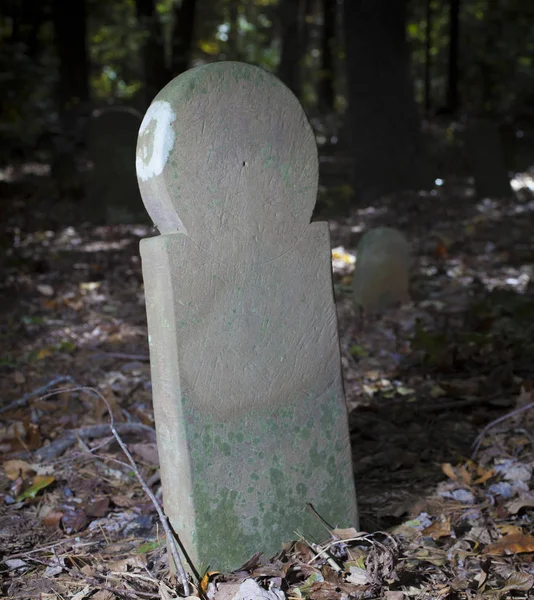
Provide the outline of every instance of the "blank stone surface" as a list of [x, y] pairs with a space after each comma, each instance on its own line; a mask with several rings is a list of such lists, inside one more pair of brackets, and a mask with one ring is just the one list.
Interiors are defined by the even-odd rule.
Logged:
[[341, 375], [336, 313], [332, 290], [329, 234], [326, 222], [309, 224], [317, 193], [317, 153], [314, 135], [296, 98], [277, 78], [259, 68], [240, 63], [222, 62], [198, 67], [174, 79], [158, 94], [144, 118], [139, 135], [136, 166], [143, 203], [162, 235], [140, 242], [147, 309], [154, 401], [165, 510], [198, 568], [235, 569], [257, 551], [274, 554], [299, 531], [313, 540], [325, 539], [325, 529], [306, 507], [309, 502], [332, 526], [358, 526], [346, 408]]

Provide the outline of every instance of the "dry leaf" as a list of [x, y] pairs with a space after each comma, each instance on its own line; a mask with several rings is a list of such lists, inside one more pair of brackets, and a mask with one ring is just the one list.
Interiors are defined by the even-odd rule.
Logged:
[[430, 537], [435, 540], [437, 540], [443, 537], [447, 537], [451, 535], [451, 524], [449, 520], [441, 520], [435, 522], [426, 528], [422, 531], [422, 535], [426, 537]]
[[26, 379], [23, 373], [19, 371], [15, 371], [13, 375], [13, 378], [16, 384], [21, 385], [25, 383]]
[[534, 498], [525, 498], [510, 502], [505, 506], [510, 514], [516, 514], [523, 508], [527, 508], [534, 507]]
[[42, 518], [42, 521], [45, 526], [49, 528], [59, 529], [61, 520], [65, 514], [62, 512], [51, 508], [47, 510]]
[[3, 463], [4, 470], [8, 478], [13, 481], [17, 479], [19, 476], [24, 479], [32, 469], [32, 465], [22, 460], [15, 459], [13, 460], [9, 460]]
[[333, 530], [333, 535], [337, 536], [339, 539], [344, 540], [352, 539], [360, 537], [364, 535], [362, 532], [358, 532], [355, 528], [347, 528], [343, 529], [341, 528], [337, 528]]
[[517, 554], [521, 553], [534, 552], [534, 537], [529, 535], [521, 534], [513, 534], [507, 535], [495, 543], [489, 545], [483, 550], [483, 554], [486, 554], [500, 556]]
[[442, 463], [441, 468], [442, 472], [453, 481], [457, 481], [458, 479], [453, 466], [449, 463]]

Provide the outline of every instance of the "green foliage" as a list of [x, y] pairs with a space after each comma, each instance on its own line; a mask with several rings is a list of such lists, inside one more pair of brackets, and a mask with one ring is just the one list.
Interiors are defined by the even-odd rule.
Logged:
[[95, 99], [112, 101], [116, 99], [124, 100], [133, 97], [142, 87], [140, 74], [141, 68], [139, 55], [143, 40], [147, 34], [140, 27], [137, 21], [133, 0], [115, 0], [104, 5], [100, 2], [93, 1], [90, 6], [89, 33], [89, 47], [91, 63], [91, 83]]
[[[500, 115], [530, 107], [534, 98], [533, 58], [534, 54], [534, 12], [530, 6], [520, 0], [471, 0], [460, 2], [460, 55], [459, 59], [461, 108], [472, 113]], [[433, 109], [444, 105], [446, 96], [449, 38], [449, 2], [431, 1], [431, 68]], [[408, 28], [408, 35], [412, 49], [412, 59], [417, 99], [422, 103], [424, 80], [427, 0], [416, 0], [410, 4], [411, 13]]]

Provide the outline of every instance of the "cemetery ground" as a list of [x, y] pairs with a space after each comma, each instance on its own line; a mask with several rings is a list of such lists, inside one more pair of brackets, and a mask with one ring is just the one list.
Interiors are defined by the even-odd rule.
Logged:
[[[318, 218], [331, 217], [334, 277], [346, 394], [351, 412], [352, 447], [362, 531], [325, 528], [325, 540], [311, 540], [296, 530], [295, 542], [273, 557], [255, 556], [236, 573], [210, 573], [192, 584], [196, 594], [210, 598], [316, 598], [525, 598], [534, 587], [533, 493], [530, 489], [533, 465], [532, 410], [509, 413], [534, 401], [532, 374], [534, 339], [533, 253], [534, 197], [526, 187], [517, 192], [517, 200], [477, 201], [462, 182], [442, 186], [431, 193], [396, 196], [342, 218], [327, 209], [345, 195], [344, 185], [321, 190]], [[75, 227], [72, 206], [62, 202], [51, 206], [52, 189], [46, 178], [34, 176], [20, 185], [3, 183], [3, 254], [1, 360], [0, 576], [3, 596], [17, 598], [174, 598], [183, 588], [169, 573], [163, 531], [153, 505], [109, 427], [109, 407], [113, 412], [116, 432], [129, 449], [144, 483], [160, 498], [151, 395], [146, 322], [138, 244], [151, 233], [147, 226]], [[351, 257], [362, 231], [382, 224], [403, 230], [412, 245], [414, 264], [410, 304], [378, 315], [356, 315], [350, 297]], [[484, 427], [505, 414], [507, 418], [485, 431]], [[472, 445], [482, 433], [477, 453]]]

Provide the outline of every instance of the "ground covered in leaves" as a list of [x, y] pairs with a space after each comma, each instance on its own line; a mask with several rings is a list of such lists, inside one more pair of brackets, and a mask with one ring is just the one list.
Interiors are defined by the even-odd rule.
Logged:
[[[525, 598], [534, 588], [534, 541], [532, 475], [534, 460], [531, 411], [534, 344], [533, 245], [534, 199], [527, 186], [518, 191], [517, 201], [475, 201], [468, 184], [450, 183], [427, 193], [398, 196], [332, 221], [333, 259], [346, 392], [351, 412], [352, 439], [362, 530], [325, 530], [325, 543], [298, 537], [275, 557], [255, 556], [236, 573], [199, 573], [188, 593], [214, 599], [353, 598]], [[0, 563], [1, 595], [16, 598], [95, 598], [174, 598], [184, 594], [183, 585], [168, 573], [164, 535], [153, 504], [135, 474], [137, 468], [148, 488], [161, 499], [152, 409], [146, 326], [138, 241], [152, 233], [148, 227], [96, 228], [86, 224], [73, 226], [72, 206], [62, 205], [50, 210], [46, 178], [37, 176], [21, 185], [2, 183], [3, 204], [9, 204], [0, 237], [3, 249], [1, 290], [0, 437]], [[393, 225], [408, 234], [415, 257], [411, 304], [379, 315], [356, 315], [351, 303], [350, 282], [354, 251], [363, 230], [379, 225]], [[343, 186], [321, 191], [323, 210], [347, 194]], [[109, 428], [110, 408], [115, 418], [115, 430], [132, 454], [134, 469]], [[485, 430], [485, 426], [521, 407], [525, 408]]]

